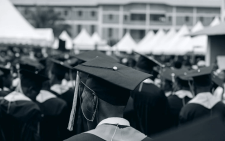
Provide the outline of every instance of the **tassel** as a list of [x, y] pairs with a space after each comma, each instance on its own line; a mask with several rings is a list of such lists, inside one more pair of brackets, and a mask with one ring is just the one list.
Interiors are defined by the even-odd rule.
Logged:
[[76, 81], [75, 88], [74, 96], [72, 110], [71, 110], [69, 122], [67, 130], [68, 129], [69, 131], [73, 131], [74, 119], [75, 119], [76, 109], [77, 104], [78, 90], [80, 78], [79, 77], [79, 72], [77, 71]]

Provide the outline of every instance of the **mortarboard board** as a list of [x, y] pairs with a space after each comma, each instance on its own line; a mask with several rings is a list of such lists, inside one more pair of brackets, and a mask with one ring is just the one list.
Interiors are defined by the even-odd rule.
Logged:
[[223, 80], [218, 77], [217, 75], [213, 74], [212, 75], [212, 80], [214, 83], [214, 84], [223, 88], [224, 87], [223, 84]]
[[36, 60], [35, 60], [28, 58], [21, 58], [20, 63], [20, 70], [25, 70], [32, 71], [36, 72], [34, 71], [39, 71], [45, 68], [44, 67], [42, 64], [41, 64]]
[[79, 65], [74, 68], [75, 69], [82, 72], [87, 73], [93, 76], [97, 77], [106, 81], [112, 84], [122, 88], [130, 90], [134, 90], [138, 84], [147, 78], [151, 76], [151, 75], [141, 72], [131, 68], [118, 63], [113, 62], [109, 62], [103, 58], [97, 57], [97, 58], [87, 62]]
[[204, 119], [199, 120], [195, 122], [193, 122], [187, 125], [182, 126], [175, 130], [160, 136], [158, 138], [156, 137], [157, 138], [152, 140], [155, 141], [224, 141], [225, 139], [225, 126], [221, 118], [219, 117], [211, 116], [213, 117], [208, 117]]
[[23, 58], [25, 59], [20, 60], [20, 68], [19, 72], [21, 76], [26, 78], [29, 79], [39, 82], [41, 82], [47, 80], [48, 80], [48, 78], [42, 74], [42, 70], [44, 69], [44, 66], [39, 63], [38, 61], [27, 58]]
[[72, 67], [74, 67], [82, 63], [83, 63], [85, 62], [76, 58], [73, 58], [65, 61], [64, 62], [64, 63]]
[[51, 70], [52, 73], [57, 75], [62, 76], [64, 77], [66, 73], [68, 73], [72, 68], [72, 67], [65, 63], [64, 62], [53, 59], [50, 59], [51, 63], [52, 63]]
[[7, 75], [11, 73], [11, 69], [4, 67], [6, 66], [0, 65], [0, 69], [4, 75]]
[[97, 57], [100, 57], [106, 59], [108, 61], [114, 62], [118, 62], [118, 60], [117, 59], [107, 55], [101, 52], [97, 51], [90, 51], [83, 53], [82, 53], [74, 56], [77, 58], [81, 60], [87, 62], [85, 61], [89, 61]]
[[151, 57], [149, 57], [143, 54], [136, 52], [133, 53], [140, 55], [138, 56], [140, 56], [138, 61], [140, 64], [143, 60], [143, 63], [146, 63], [146, 65], [150, 65], [153, 69], [154, 66], [166, 67], [165, 66], [153, 58]]
[[208, 67], [200, 68], [196, 70], [192, 70], [187, 72], [185, 78], [193, 78], [193, 79], [195, 83], [196, 84], [200, 86], [208, 86], [210, 85], [212, 81], [212, 77], [211, 75], [213, 71], [213, 66]]

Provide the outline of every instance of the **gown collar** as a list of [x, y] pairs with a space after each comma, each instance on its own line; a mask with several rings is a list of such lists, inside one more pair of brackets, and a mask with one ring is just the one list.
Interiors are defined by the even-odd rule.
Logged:
[[37, 97], [36, 96], [36, 101], [39, 101], [37, 102], [42, 103], [52, 98], [56, 98], [56, 96], [50, 92], [45, 90], [41, 90]]
[[32, 101], [32, 100], [23, 94], [16, 91], [14, 91], [12, 92], [3, 98], [6, 100], [10, 102], [19, 101]]
[[180, 90], [176, 92], [172, 95], [175, 95], [182, 99], [187, 96], [187, 97], [192, 98], [193, 98], [193, 96], [191, 92], [187, 90]]
[[66, 85], [58, 84], [53, 84], [55, 85], [51, 86], [50, 90], [51, 90], [55, 92], [60, 95], [64, 93], [70, 89], [70, 87]]
[[205, 108], [212, 109], [219, 101], [220, 103], [220, 99], [214, 96], [209, 92], [205, 92], [197, 94], [196, 98], [195, 96], [190, 102], [189, 100], [189, 103], [193, 103], [201, 105], [205, 107]]
[[103, 124], [115, 124], [127, 126], [130, 126], [130, 124], [126, 119], [117, 117], [110, 117], [112, 118], [108, 118], [101, 121], [97, 126], [99, 126]]

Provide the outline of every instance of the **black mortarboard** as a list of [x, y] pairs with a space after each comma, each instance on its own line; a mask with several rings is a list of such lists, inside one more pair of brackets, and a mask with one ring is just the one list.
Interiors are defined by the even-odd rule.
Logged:
[[70, 69], [71, 71], [72, 67], [65, 63], [64, 62], [53, 59], [50, 59], [51, 63], [52, 61], [51, 71], [53, 74], [58, 75], [64, 77], [66, 73], [68, 73]]
[[149, 57], [143, 54], [137, 52], [133, 52], [135, 53], [139, 55], [139, 56], [136, 66], [137, 68], [145, 72], [147, 72], [152, 71], [155, 66], [158, 66], [163, 67], [165, 66], [153, 58], [151, 57]]
[[20, 70], [19, 72], [21, 76], [26, 78], [27, 79], [39, 82], [42, 82], [48, 79], [48, 78], [41, 73], [41, 72], [44, 68], [45, 67], [38, 62], [38, 61], [27, 58], [26, 59], [24, 58], [25, 59], [20, 60]]
[[114, 62], [118, 62], [118, 60], [101, 52], [97, 51], [87, 51], [89, 52], [82, 53], [75, 56], [77, 58], [81, 60], [87, 62], [85, 61], [89, 61], [97, 57], [100, 57], [106, 59], [107, 61]]
[[66, 41], [59, 39], [58, 50], [63, 51], [67, 50], [66, 49], [65, 45], [66, 47]]
[[21, 58], [20, 63], [20, 70], [27, 70], [32, 72], [39, 71], [44, 69], [44, 66], [37, 61], [29, 58]]
[[212, 80], [212, 76], [211, 75], [213, 70], [213, 66], [208, 67], [200, 68], [196, 70], [192, 70], [187, 72], [186, 78], [193, 78], [194, 83], [199, 86], [207, 86], [211, 85]]
[[219, 86], [223, 88], [224, 87], [223, 84], [223, 80], [218, 77], [217, 75], [213, 74], [212, 75], [212, 80], [213, 82], [216, 86], [217, 88]]
[[225, 141], [225, 127], [224, 123], [220, 117], [210, 117], [210, 118], [206, 116], [208, 118], [204, 119], [201, 119], [201, 121], [198, 121], [194, 122], [182, 127], [182, 126], [175, 130], [160, 136], [158, 138], [156, 137], [157, 138], [152, 140], [155, 141]]
[[130, 91], [134, 90], [139, 83], [140, 83], [147, 78], [151, 76], [151, 75], [138, 71], [126, 66], [122, 65], [118, 63], [106, 61], [105, 58], [103, 58], [97, 57], [97, 58], [87, 62], [79, 65], [74, 68], [77, 70], [91, 75], [86, 84], [87, 86], [95, 91], [97, 96], [101, 99], [111, 104], [116, 105], [126, 105], [128, 99], [130, 95]]
[[7, 68], [4, 66], [0, 65], [0, 70], [5, 74], [3, 75], [7, 75], [11, 73], [11, 69]]
[[64, 63], [72, 67], [74, 67], [82, 63], [83, 63], [85, 62], [76, 58], [73, 58], [65, 61], [64, 62]]

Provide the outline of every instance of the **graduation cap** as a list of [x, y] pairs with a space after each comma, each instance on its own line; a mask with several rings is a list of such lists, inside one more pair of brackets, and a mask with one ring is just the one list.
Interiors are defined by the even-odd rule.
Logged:
[[212, 75], [212, 80], [213, 82], [216, 86], [217, 88], [219, 86], [223, 88], [224, 87], [223, 84], [223, 80], [218, 77], [217, 75], [213, 74]]
[[74, 58], [64, 61], [65, 64], [70, 66], [73, 67], [74, 67], [82, 63], [83, 63], [85, 62], [76, 58]]
[[216, 116], [211, 116], [213, 117], [208, 117], [204, 119], [198, 120], [200, 121], [193, 122], [185, 126], [182, 126], [177, 129], [178, 130], [170, 131], [170, 132], [160, 136], [158, 138], [151, 140], [154, 141], [225, 141], [225, 127], [224, 123], [221, 118]]
[[66, 44], [66, 41], [59, 39], [58, 50], [62, 51], [66, 51], [66, 46], [65, 48]]
[[77, 58], [81, 60], [87, 62], [85, 61], [89, 61], [97, 57], [100, 57], [106, 59], [108, 61], [114, 62], [118, 62], [118, 60], [117, 59], [107, 55], [101, 52], [97, 51], [87, 51], [89, 52], [82, 53], [75, 56]]
[[51, 72], [56, 75], [64, 77], [66, 73], [67, 73], [72, 69], [74, 69], [72, 67], [65, 63], [64, 62], [53, 59], [50, 59], [50, 60], [52, 64], [51, 68]]
[[10, 74], [11, 73], [11, 69], [4, 67], [6, 66], [0, 65], [0, 69], [3, 74], [6, 75]]
[[208, 67], [200, 68], [196, 70], [192, 70], [186, 73], [185, 79], [186, 78], [193, 78], [194, 83], [199, 86], [207, 86], [211, 85], [212, 80], [212, 76], [211, 75], [213, 71], [213, 66]]
[[136, 66], [137, 68], [145, 72], [150, 72], [148, 71], [154, 70], [152, 69], [156, 66], [162, 67], [160, 68], [164, 67], [165, 67], [165, 66], [153, 58], [151, 57], [149, 57], [143, 54], [137, 52], [133, 52], [138, 55], [139, 55], [139, 56]]
[[32, 72], [39, 71], [43, 70], [44, 68], [45, 67], [41, 64], [36, 60], [35, 60], [28, 58], [21, 58], [20, 63], [20, 70], [27, 70]]
[[[89, 75], [87, 80], [86, 81], [85, 85], [90, 89], [95, 92], [96, 96], [100, 99], [110, 104], [117, 106], [124, 106], [126, 105], [130, 95], [130, 91], [134, 90], [142, 81], [150, 77], [151, 75], [139, 71], [123, 65], [115, 62], [112, 62], [108, 61], [104, 58], [102, 58], [98, 57], [94, 59], [85, 63], [79, 65], [74, 68], [75, 69], [81, 72], [85, 73]], [[78, 91], [77, 87], [74, 92]], [[71, 113], [71, 117], [73, 117], [73, 113]], [[76, 83], [76, 87], [79, 86]], [[74, 96], [75, 99], [78, 96]], [[74, 107], [73, 105], [73, 109], [76, 109]], [[78, 81], [75, 82], [78, 83]], [[76, 92], [75, 95], [77, 95]]]

